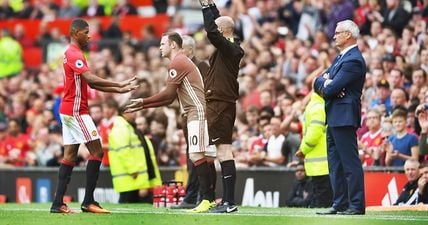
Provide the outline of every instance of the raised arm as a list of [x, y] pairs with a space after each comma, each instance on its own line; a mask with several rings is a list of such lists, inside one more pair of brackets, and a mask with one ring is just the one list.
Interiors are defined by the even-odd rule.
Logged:
[[[204, 21], [204, 27], [207, 33], [207, 37], [211, 43], [220, 51], [229, 54], [233, 54], [238, 51], [232, 51], [230, 50], [236, 48], [234, 43], [233, 32], [233, 22], [232, 18], [228, 17], [221, 17], [215, 3], [211, 0], [208, 1], [200, 0], [202, 8], [203, 15]], [[208, 2], [207, 6], [206, 3], [201, 2]], [[222, 30], [222, 34], [219, 30]]]

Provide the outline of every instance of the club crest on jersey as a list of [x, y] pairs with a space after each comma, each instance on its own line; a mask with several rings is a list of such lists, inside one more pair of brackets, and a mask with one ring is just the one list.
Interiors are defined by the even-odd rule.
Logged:
[[80, 60], [77, 60], [75, 64], [77, 68], [82, 68], [84, 65], [83, 61], [79, 59]]
[[175, 78], [177, 75], [177, 71], [175, 69], [171, 69], [169, 72], [169, 76], [172, 78]]
[[93, 137], [97, 136], [97, 131], [93, 130], [92, 132], [92, 136], [95, 136]]

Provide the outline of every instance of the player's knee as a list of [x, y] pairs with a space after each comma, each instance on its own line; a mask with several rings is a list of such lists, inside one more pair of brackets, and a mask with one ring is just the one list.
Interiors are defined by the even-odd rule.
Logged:
[[75, 153], [65, 153], [63, 157], [63, 160], [70, 163], [76, 163], [78, 158], [77, 153], [77, 152]]
[[231, 146], [229, 145], [219, 145], [217, 149], [217, 158], [219, 161], [220, 162], [231, 160], [233, 160], [233, 156]]
[[214, 163], [214, 162], [216, 158], [216, 157], [205, 156], [205, 158], [206, 158], [208, 163]]
[[195, 152], [197, 153], [189, 153], [189, 159], [193, 162], [191, 163], [195, 163], [195, 162], [204, 158], [205, 158], [204, 154], [199, 152]]
[[102, 151], [96, 151], [98, 152], [94, 152], [92, 155], [97, 158], [102, 159], [104, 155], [104, 152]]

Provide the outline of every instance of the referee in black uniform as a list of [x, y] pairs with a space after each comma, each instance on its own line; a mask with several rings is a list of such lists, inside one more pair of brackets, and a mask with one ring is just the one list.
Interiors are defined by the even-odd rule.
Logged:
[[240, 46], [240, 42], [234, 35], [234, 21], [229, 16], [220, 16], [219, 12], [213, 0], [199, 0], [202, 7], [204, 22], [204, 26], [209, 40], [216, 48], [209, 60], [210, 67], [207, 74], [204, 78], [207, 112], [208, 128], [210, 140], [210, 145], [215, 146], [217, 153], [217, 158], [221, 165], [223, 189], [222, 203], [209, 211], [215, 213], [230, 213], [238, 210], [235, 201], [234, 195], [236, 179], [236, 169], [231, 147], [233, 130], [236, 114], [236, 102], [239, 95], [238, 91], [239, 85], [237, 80], [240, 62], [244, 55], [244, 51]]

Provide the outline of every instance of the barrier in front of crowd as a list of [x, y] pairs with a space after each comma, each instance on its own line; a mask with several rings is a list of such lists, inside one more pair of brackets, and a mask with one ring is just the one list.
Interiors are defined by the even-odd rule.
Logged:
[[[249, 168], [247, 169], [238, 169], [237, 174], [236, 193], [236, 200], [238, 204], [246, 206], [277, 207], [285, 206], [286, 200], [294, 179], [294, 171], [287, 168]], [[0, 169], [0, 197], [8, 202], [28, 203], [31, 202], [51, 202], [54, 194], [57, 176], [57, 168], [24, 168]], [[386, 206], [394, 203], [406, 181], [406, 179], [400, 168], [372, 168], [366, 170], [365, 175], [366, 199], [366, 206], [382, 205]], [[166, 189], [165, 196], [159, 206], [168, 206], [179, 201], [183, 194], [177, 195], [174, 190], [177, 186], [177, 191], [183, 176], [176, 176], [183, 168], [161, 168], [162, 180], [169, 181], [179, 182], [174, 185], [170, 183], [163, 183], [172, 188]], [[119, 195], [113, 190], [112, 186], [111, 177], [108, 169], [102, 169], [99, 176], [98, 186], [95, 192], [95, 197], [98, 202], [110, 202], [114, 203], [118, 202]], [[82, 202], [84, 194], [85, 168], [75, 168], [66, 195], [73, 201]], [[217, 178], [217, 196], [221, 196], [221, 181]]]

